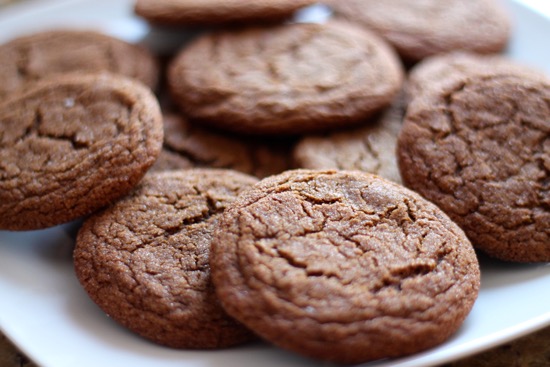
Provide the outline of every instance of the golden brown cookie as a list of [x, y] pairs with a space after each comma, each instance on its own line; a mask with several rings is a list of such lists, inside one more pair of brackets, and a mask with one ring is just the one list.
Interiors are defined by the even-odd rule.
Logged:
[[336, 17], [344, 18], [357, 23], [377, 33], [394, 46], [402, 57], [408, 61], [417, 61], [429, 56], [456, 50], [466, 50], [478, 53], [494, 53], [503, 50], [507, 44], [511, 33], [511, 27], [509, 18], [496, 0], [417, 0], [413, 1], [405, 0], [324, 0], [334, 11]]
[[398, 183], [402, 182], [397, 164], [396, 153], [397, 137], [401, 128], [405, 108], [403, 95], [401, 93], [395, 100], [391, 107], [375, 118], [360, 127], [323, 135], [305, 136], [297, 143], [293, 151], [293, 159], [296, 168], [358, 170], [373, 173]]
[[253, 338], [249, 331], [225, 314], [217, 299], [210, 279], [209, 258], [211, 235], [220, 215], [238, 194], [256, 182], [255, 178], [228, 170], [201, 170], [197, 169], [148, 174], [133, 192], [109, 208], [87, 219], [78, 233], [74, 255], [75, 270], [79, 280], [90, 297], [113, 319], [139, 335], [156, 343], [175, 348], [209, 349], [226, 347], [242, 343]]
[[164, 119], [165, 136], [164, 141], [164, 147], [152, 170], [166, 170], [199, 167], [221, 168], [232, 169], [261, 178], [274, 174], [283, 172], [291, 167], [291, 152], [295, 139], [254, 139], [220, 132], [195, 126], [182, 116], [174, 114], [165, 114]]
[[110, 74], [72, 74], [46, 79], [4, 101], [0, 105], [0, 229], [25, 230], [44, 228], [67, 222], [95, 211], [130, 191], [139, 181], [155, 160], [161, 149], [163, 136], [161, 115], [157, 100], [148, 88], [134, 80]]
[[320, 131], [358, 124], [390, 104], [401, 87], [403, 74], [402, 67], [393, 51], [376, 36], [360, 28], [347, 24], [333, 22], [324, 24], [287, 24], [273, 27], [214, 32], [201, 37], [180, 52], [170, 65], [168, 80], [174, 99], [186, 115], [193, 119], [222, 129], [251, 134], [293, 134]]
[[398, 162], [404, 183], [436, 204], [461, 226], [475, 246], [492, 256], [505, 260], [523, 262], [550, 261], [550, 82], [547, 78], [534, 77], [511, 70], [480, 73], [457, 79], [439, 88], [439, 93], [429, 93], [413, 100], [409, 105], [398, 143]]
[[374, 175], [362, 172], [338, 171], [294, 170], [264, 179], [238, 198], [223, 214], [212, 240], [211, 271], [217, 294], [227, 312], [262, 337], [279, 346], [310, 357], [342, 363], [358, 363], [382, 358], [403, 356], [421, 351], [443, 342], [458, 329], [469, 312], [478, 294], [480, 275], [476, 255], [464, 232], [434, 205], [408, 189]]
[[66, 30], [51, 30], [37, 33], [17, 38], [0, 46], [0, 78], [2, 82], [0, 86], [0, 98], [5, 98], [17, 89], [23, 87], [25, 83], [32, 82], [54, 74], [70, 72], [108, 72], [120, 74], [137, 79], [154, 89], [157, 83], [159, 72], [157, 62], [154, 58], [146, 49], [94, 31]]
[[135, 6], [135, 13], [149, 21], [156, 24], [178, 26], [215, 26], [247, 22], [252, 22], [256, 23], [268, 21], [279, 21], [289, 17], [297, 10], [315, 2], [314, 0], [257, 0], [253, 1], [243, 0], [137, 0]]

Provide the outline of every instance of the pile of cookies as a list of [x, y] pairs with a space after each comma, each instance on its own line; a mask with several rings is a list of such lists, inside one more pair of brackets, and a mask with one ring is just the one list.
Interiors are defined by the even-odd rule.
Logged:
[[84, 218], [76, 239], [73, 261], [78, 279], [93, 301], [122, 326], [156, 343], [175, 348], [212, 349], [236, 346], [259, 338], [308, 357], [340, 363], [357, 363], [409, 355], [441, 344], [459, 329], [480, 292], [480, 269], [474, 248], [508, 262], [550, 262], [550, 81], [547, 76], [495, 54], [505, 49], [512, 28], [506, 14], [491, 0], [425, 0], [421, 1], [327, 0], [333, 16], [324, 23], [294, 22], [292, 17], [313, 0], [241, 1], [137, 0], [134, 11], [156, 27], [209, 28], [168, 58], [165, 68], [149, 50], [92, 31], [56, 30], [25, 36], [0, 46], [0, 69], [4, 82], [0, 89], [0, 229], [36, 230]]

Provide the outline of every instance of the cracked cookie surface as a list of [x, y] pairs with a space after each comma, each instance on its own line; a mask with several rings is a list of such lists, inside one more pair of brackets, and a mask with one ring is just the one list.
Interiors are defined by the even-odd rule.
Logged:
[[154, 89], [157, 84], [159, 72], [157, 62], [154, 58], [146, 49], [94, 31], [51, 30], [17, 38], [0, 46], [0, 78], [3, 82], [0, 86], [0, 97], [5, 98], [18, 89], [25, 87], [25, 84], [56, 74], [71, 72], [93, 73], [98, 72], [107, 72], [119, 74], [139, 80]]
[[396, 150], [397, 138], [402, 125], [405, 107], [404, 98], [401, 92], [390, 107], [380, 115], [360, 127], [319, 136], [315, 135], [307, 136], [298, 141], [293, 151], [293, 157], [296, 168], [317, 169], [327, 169], [358, 170], [373, 173], [396, 182], [401, 183], [396, 157]]
[[44, 228], [73, 220], [97, 210], [130, 191], [154, 162], [161, 149], [163, 136], [161, 115], [158, 103], [151, 91], [140, 83], [124, 77], [109, 74], [93, 75], [78, 74], [57, 77], [39, 82], [31, 88], [0, 104], [0, 218], [0, 229], [25, 230]]
[[272, 27], [246, 29], [212, 33], [201, 37], [183, 50], [172, 62], [169, 68], [168, 82], [174, 99], [186, 116], [222, 129], [251, 134], [294, 134], [308, 132], [317, 132], [361, 123], [376, 112], [389, 105], [402, 86], [403, 69], [393, 50], [375, 35], [349, 24], [331, 22], [324, 24], [288, 24]]
[[131, 194], [104, 211], [87, 219], [78, 234], [74, 257], [76, 274], [90, 297], [113, 319], [138, 334], [157, 343], [175, 348], [222, 348], [241, 343], [253, 338], [249, 331], [229, 317], [220, 306], [210, 281], [209, 258], [211, 234], [219, 216], [238, 194], [256, 182], [254, 177], [227, 170], [192, 169], [148, 174]]
[[507, 44], [511, 31], [510, 19], [499, 3], [493, 0], [417, 0], [413, 1], [393, 0], [380, 1], [376, 0], [324, 0], [334, 11], [335, 15], [357, 23], [379, 34], [395, 47], [401, 56], [408, 61], [417, 61], [432, 55], [458, 50], [466, 50], [477, 53], [495, 53], [501, 51]]
[[489, 72], [459, 79], [446, 85], [437, 93], [416, 99], [409, 105], [398, 143], [398, 161], [404, 183], [436, 204], [461, 226], [475, 246], [492, 256], [505, 260], [523, 262], [550, 261], [550, 118], [550, 83], [548, 79], [511, 72]]
[[470, 310], [478, 294], [480, 276], [478, 263], [473, 248], [463, 232], [437, 207], [410, 190], [374, 175], [357, 171], [335, 171], [295, 170], [265, 179], [243, 194], [224, 213], [212, 240], [211, 271], [217, 293], [226, 311], [262, 337], [277, 345], [308, 356], [343, 363], [356, 363], [414, 353], [439, 344], [457, 330]]

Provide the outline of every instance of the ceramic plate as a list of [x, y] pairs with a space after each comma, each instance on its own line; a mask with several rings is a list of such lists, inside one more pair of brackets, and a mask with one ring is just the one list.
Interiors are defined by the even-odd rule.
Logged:
[[[179, 351], [157, 346], [130, 333], [105, 316], [88, 298], [76, 279], [72, 268], [71, 255], [74, 237], [78, 224], [73, 223], [46, 230], [20, 233], [0, 232], [0, 328], [13, 342], [41, 367], [93, 367], [110, 365], [141, 367], [207, 367], [221, 365], [225, 367], [270, 366], [285, 366], [289, 367], [325, 365], [261, 343], [220, 351]], [[472, 311], [457, 334], [439, 347], [402, 359], [379, 361], [363, 365], [370, 367], [392, 366], [405, 367], [432, 366], [467, 356], [531, 332], [550, 324], [550, 264], [524, 265], [503, 263], [481, 258], [482, 285], [479, 297]], [[94, 28], [132, 42], [144, 41], [159, 52], [165, 52], [178, 46], [187, 36], [166, 31], [150, 30], [146, 24], [132, 15], [132, 5], [130, 0], [27, 0], [0, 11], [0, 43], [19, 35], [53, 27]], [[516, 1], [503, 1], [515, 21], [514, 35], [508, 53], [517, 60], [550, 71], [550, 48], [546, 47], [550, 36], [550, 20]], [[307, 13], [302, 15], [315, 17], [323, 14], [322, 8], [318, 13]]]

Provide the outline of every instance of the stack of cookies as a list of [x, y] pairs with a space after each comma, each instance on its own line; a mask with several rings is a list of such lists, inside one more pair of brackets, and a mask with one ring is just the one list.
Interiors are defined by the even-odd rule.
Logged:
[[[170, 56], [164, 69], [148, 50], [90, 31], [51, 31], [19, 38], [0, 47], [0, 71], [4, 77], [0, 110], [0, 229], [35, 230], [84, 218], [76, 239], [74, 261], [77, 277], [92, 300], [117, 322], [150, 341], [173, 348], [204, 349], [225, 348], [260, 339], [311, 358], [340, 363], [357, 363], [409, 355], [441, 344], [458, 330], [476, 301], [480, 285], [480, 269], [474, 248], [508, 262], [550, 262], [550, 80], [544, 75], [495, 54], [506, 48], [511, 28], [507, 15], [491, 0], [432, 0], [414, 1], [326, 0], [333, 14], [325, 23], [294, 22], [296, 12], [314, 1], [248, 1], [137, 0], [134, 11], [155, 27], [208, 29]], [[425, 23], [427, 13], [435, 22]]]

